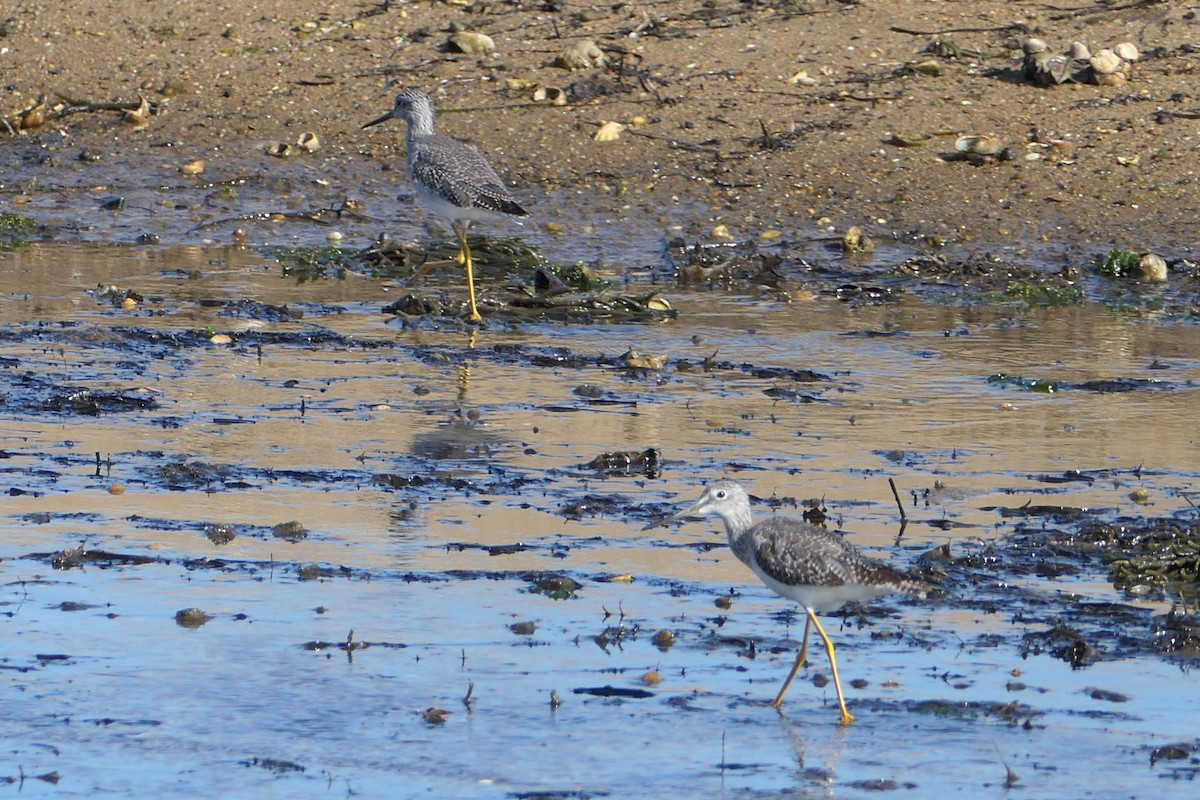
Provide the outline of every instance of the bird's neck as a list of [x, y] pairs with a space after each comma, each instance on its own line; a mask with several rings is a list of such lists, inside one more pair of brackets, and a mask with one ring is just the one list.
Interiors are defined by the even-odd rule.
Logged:
[[408, 132], [408, 139], [410, 143], [416, 138], [429, 137], [434, 135], [434, 117], [432, 111], [425, 109], [415, 109], [409, 119]]
[[752, 525], [752, 518], [748, 511], [744, 513], [732, 513], [727, 516], [722, 516], [726, 529], [729, 546], [741, 561], [748, 563], [747, 559], [752, 549], [751, 537], [747, 535]]

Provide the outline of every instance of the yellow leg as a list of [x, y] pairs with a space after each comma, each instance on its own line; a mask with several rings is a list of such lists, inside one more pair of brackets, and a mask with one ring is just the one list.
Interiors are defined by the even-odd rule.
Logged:
[[475, 321], [481, 320], [481, 316], [478, 312], [476, 305], [473, 272], [473, 264], [466, 236], [467, 230], [467, 224], [455, 224], [454, 229], [457, 236], [460, 249], [457, 259], [458, 263], [466, 268], [470, 300], [470, 320]]
[[802, 640], [802, 644], [795, 662], [789, 674], [777, 696], [772, 704], [775, 708], [779, 708], [782, 704], [784, 698], [792, 682], [798, 671], [806, 662], [806, 655], [809, 636], [811, 625], [811, 618], [806, 617], [806, 623]]
[[837, 668], [833, 642], [826, 633], [812, 610], [808, 610], [809, 617], [824, 642], [830, 661], [839, 705], [841, 712], [841, 723], [845, 725], [853, 722], [854, 718], [847, 709], [844, 698]]

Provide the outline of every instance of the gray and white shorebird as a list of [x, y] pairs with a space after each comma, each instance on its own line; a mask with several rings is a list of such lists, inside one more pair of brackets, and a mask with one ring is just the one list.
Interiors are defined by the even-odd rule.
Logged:
[[882, 562], [866, 556], [839, 535], [804, 521], [783, 517], [771, 517], [753, 525], [749, 495], [742, 486], [730, 480], [719, 480], [708, 486], [696, 503], [682, 511], [646, 526], [645, 530], [690, 516], [718, 516], [724, 521], [730, 547], [737, 558], [745, 564], [774, 592], [797, 602], [805, 609], [807, 616], [802, 642], [796, 661], [772, 705], [779, 708], [797, 672], [805, 662], [810, 628], [814, 628], [822, 639], [830, 661], [843, 725], [855, 720], [847, 709], [838, 673], [833, 643], [816, 616], [818, 611], [833, 611], [852, 601], [865, 601], [893, 592], [924, 596], [932, 587]]
[[[467, 241], [467, 230], [472, 222], [528, 216], [491, 165], [475, 146], [434, 132], [435, 105], [429, 95], [422, 91], [409, 89], [397, 95], [393, 109], [388, 113], [364, 125], [364, 129], [391, 119], [401, 119], [407, 123], [407, 164], [416, 195], [426, 207], [449, 222], [456, 235], [459, 247], [457, 262], [466, 268], [470, 298], [470, 319], [481, 320], [476, 304], [472, 258]], [[424, 267], [413, 279], [424, 273]]]

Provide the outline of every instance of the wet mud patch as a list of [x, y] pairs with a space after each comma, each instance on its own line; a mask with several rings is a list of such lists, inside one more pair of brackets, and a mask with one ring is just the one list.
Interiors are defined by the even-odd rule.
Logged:
[[1029, 260], [1011, 252], [909, 254], [914, 247], [902, 240], [868, 251], [848, 250], [843, 242], [828, 243], [822, 255], [785, 242], [767, 248], [751, 243], [692, 244], [679, 239], [668, 245], [666, 264], [650, 271], [651, 280], [658, 284], [673, 284], [683, 290], [733, 291], [760, 299], [791, 302], [815, 293], [834, 297], [853, 306], [896, 303], [907, 293], [931, 302], [957, 304], [1001, 303], [1019, 307], [1064, 307], [1092, 301], [1123, 312], [1187, 320], [1197, 319], [1196, 289], [1200, 282], [1200, 268], [1192, 261], [1181, 257], [1165, 263], [1163, 279], [1146, 278], [1140, 274], [1115, 276], [1106, 271], [1101, 256], [1067, 255], [1057, 270], [1047, 265], [1045, 255]]
[[[1124, 525], [1100, 520], [1095, 517], [1113, 517], [1112, 512], [1086, 513], [1081, 509], [1050, 507], [1040, 515], [1057, 527], [1019, 522], [1003, 541], [960, 556], [939, 551], [932, 563], [953, 601], [983, 613], [1005, 613], [1027, 629], [1020, 642], [1021, 657], [1047, 655], [1080, 670], [1100, 662], [1166, 654], [1187, 660], [1197, 658], [1197, 619], [1185, 610], [1188, 599], [1194, 597], [1198, 586], [1193, 574], [1195, 523], [1181, 523], [1177, 520], [1124, 520]], [[1116, 589], [1123, 589], [1131, 602], [1089, 601], [1071, 588], [1074, 583], [1105, 575]], [[1133, 602], [1152, 594], [1164, 600], [1178, 598], [1186, 605], [1165, 610]]]
[[[628, 294], [617, 289], [614, 279], [606, 278], [583, 264], [552, 264], [518, 237], [469, 237], [479, 304], [485, 319], [475, 323], [483, 328], [531, 323], [592, 324], [642, 324], [666, 321], [676, 316], [669, 303], [652, 290]], [[439, 318], [465, 318], [468, 310], [462, 295], [464, 269], [456, 263], [457, 244], [439, 243], [424, 249], [385, 241], [353, 253], [335, 248], [295, 249], [270, 253], [282, 264], [283, 273], [305, 282], [343, 276], [348, 272], [360, 273], [374, 280], [399, 281], [410, 289], [399, 298], [383, 307], [382, 312], [393, 315], [404, 328], [436, 325]], [[427, 274], [434, 270], [455, 276], [440, 278]], [[436, 290], [436, 284], [445, 284], [446, 289]], [[423, 288], [434, 283], [434, 289]]]

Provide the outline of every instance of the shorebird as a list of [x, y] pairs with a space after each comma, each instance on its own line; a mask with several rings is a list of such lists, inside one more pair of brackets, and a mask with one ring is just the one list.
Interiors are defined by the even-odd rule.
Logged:
[[[407, 164], [416, 195], [426, 207], [449, 222], [456, 235], [459, 247], [457, 262], [466, 268], [470, 298], [470, 320], [481, 320], [476, 304], [472, 259], [467, 240], [467, 230], [472, 222], [527, 216], [485, 157], [476, 147], [434, 132], [435, 105], [429, 95], [421, 91], [409, 89], [397, 95], [393, 109], [386, 114], [364, 125], [364, 129], [391, 119], [401, 119], [407, 123]], [[424, 273], [424, 267], [413, 279]]]
[[833, 643], [816, 616], [817, 611], [833, 611], [852, 601], [865, 601], [894, 591], [923, 597], [931, 587], [880, 561], [867, 557], [837, 534], [803, 521], [784, 517], [772, 517], [753, 525], [749, 496], [741, 485], [729, 480], [719, 480], [708, 486], [696, 503], [682, 511], [646, 526], [643, 531], [689, 516], [717, 516], [723, 520], [732, 552], [776, 593], [797, 602], [805, 609], [807, 617], [800, 651], [789, 674], [772, 705], [779, 709], [797, 672], [805, 662], [810, 628], [814, 628], [822, 639], [830, 661], [843, 725], [855, 720], [847, 709], [838, 673]]

